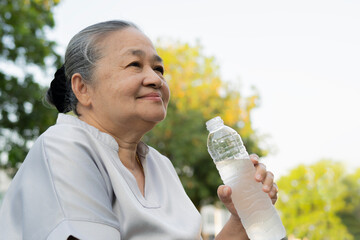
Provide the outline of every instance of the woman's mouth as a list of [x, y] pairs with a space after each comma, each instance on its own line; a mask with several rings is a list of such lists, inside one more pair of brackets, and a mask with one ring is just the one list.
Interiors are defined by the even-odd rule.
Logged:
[[147, 100], [158, 101], [162, 101], [161, 94], [156, 92], [151, 92], [153, 93], [150, 93], [143, 95], [137, 98]]

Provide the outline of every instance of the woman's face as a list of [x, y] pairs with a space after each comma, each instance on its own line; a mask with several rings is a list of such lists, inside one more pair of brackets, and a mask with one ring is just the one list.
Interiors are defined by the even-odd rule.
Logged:
[[169, 88], [163, 76], [164, 67], [161, 59], [157, 54], [151, 42], [145, 35], [135, 28], [128, 28], [123, 30], [112, 33], [103, 39], [98, 46], [102, 57], [97, 63], [93, 75], [93, 83], [90, 87], [91, 99], [91, 107], [99, 123], [118, 127], [119, 124], [132, 124], [151, 123], [155, 124], [165, 118], [170, 95]]

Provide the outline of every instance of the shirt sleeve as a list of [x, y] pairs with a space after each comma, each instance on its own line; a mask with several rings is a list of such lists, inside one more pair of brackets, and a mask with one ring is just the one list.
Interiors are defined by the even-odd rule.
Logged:
[[47, 164], [60, 210], [63, 216], [62, 220], [51, 232], [48, 239], [65, 239], [71, 235], [79, 239], [120, 239], [117, 219], [112, 210], [112, 194], [102, 174], [106, 170], [102, 169], [101, 160], [98, 155], [98, 151], [104, 151], [96, 140], [92, 139], [89, 134], [81, 129], [71, 128], [67, 131], [63, 127], [59, 133], [56, 128], [44, 137], [43, 141], [44, 157]]

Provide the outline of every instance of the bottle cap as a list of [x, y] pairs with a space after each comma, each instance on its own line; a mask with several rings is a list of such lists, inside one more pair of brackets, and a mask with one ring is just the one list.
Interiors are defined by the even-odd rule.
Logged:
[[222, 126], [224, 123], [222, 119], [220, 119], [222, 118], [218, 116], [216, 117], [211, 119], [206, 122], [206, 126], [207, 130], [211, 132], [211, 131], [216, 129], [218, 126]]

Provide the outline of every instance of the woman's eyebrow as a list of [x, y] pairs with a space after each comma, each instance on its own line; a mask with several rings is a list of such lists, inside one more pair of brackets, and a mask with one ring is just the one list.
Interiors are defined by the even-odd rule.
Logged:
[[152, 59], [154, 62], [158, 62], [163, 63], [163, 61], [161, 57], [157, 55], [154, 55], [152, 58]]
[[140, 57], [144, 57], [146, 55], [144, 51], [136, 49], [130, 49], [126, 51], [125, 54], [126, 55], [134, 55]]
[[[130, 49], [124, 54], [128, 55], [132, 55], [140, 57], [144, 57], [146, 54], [143, 50], [135, 49]], [[159, 62], [161, 62], [162, 64], [163, 61], [161, 57], [157, 55], [155, 55], [152, 57], [152, 61]]]

